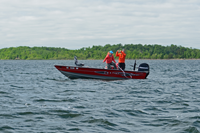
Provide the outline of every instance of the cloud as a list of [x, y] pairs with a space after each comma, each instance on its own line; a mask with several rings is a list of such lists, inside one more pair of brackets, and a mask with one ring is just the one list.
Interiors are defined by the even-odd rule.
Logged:
[[153, 0], [149, 1], [145, 0], [125, 0], [112, 0], [108, 1], [104, 0], [78, 0], [74, 1], [64, 0], [45, 0], [41, 1], [37, 0], [17, 0], [13, 1], [9, 0], [1, 0], [0, 3], [0, 48], [14, 46], [40, 46], [63, 47], [71, 49], [77, 49], [82, 47], [86, 47], [94, 45], [117, 44], [117, 43], [128, 44], [132, 43], [135, 44], [139, 43], [146, 44], [156, 44], [167, 45], [174, 44], [189, 47], [200, 48], [200, 40], [198, 36], [200, 35], [200, 28], [198, 23], [200, 22], [200, 2], [197, 0], [178, 0], [174, 1], [170, 0]]

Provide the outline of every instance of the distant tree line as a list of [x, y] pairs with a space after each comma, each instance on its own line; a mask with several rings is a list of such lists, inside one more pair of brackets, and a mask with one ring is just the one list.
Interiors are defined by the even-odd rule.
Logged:
[[118, 50], [125, 49], [127, 54], [126, 59], [200, 59], [200, 50], [198, 49], [188, 48], [171, 44], [170, 46], [163, 46], [155, 44], [153, 45], [131, 44], [124, 44], [126, 45], [119, 44], [109, 45], [111, 44], [107, 44], [104, 46], [100, 46], [84, 47], [80, 49], [74, 50], [70, 50], [65, 48], [43, 47], [26, 47], [28, 46], [13, 47], [0, 49], [0, 59], [3, 60], [13, 60], [17, 59], [26, 60], [48, 60], [73, 59], [75, 55], [80, 59], [104, 59], [107, 53], [111, 50], [115, 52]]

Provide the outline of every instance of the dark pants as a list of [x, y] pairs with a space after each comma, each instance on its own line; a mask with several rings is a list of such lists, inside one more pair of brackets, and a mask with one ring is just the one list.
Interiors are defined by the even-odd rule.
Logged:
[[125, 70], [125, 63], [119, 63], [118, 66], [119, 67], [123, 70]]
[[113, 65], [115, 70], [116, 68], [117, 70], [115, 63], [111, 62], [112, 63], [107, 63], [107, 69], [111, 69], [110, 65]]

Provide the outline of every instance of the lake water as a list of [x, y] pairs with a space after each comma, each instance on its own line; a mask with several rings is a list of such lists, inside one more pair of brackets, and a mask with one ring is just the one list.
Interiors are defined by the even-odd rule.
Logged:
[[[81, 132], [90, 133], [88, 132], [111, 133], [121, 132], [142, 133], [199, 133], [200, 129], [200, 60], [138, 60], [137, 65], [145, 62], [150, 65], [150, 74], [147, 79], [133, 80], [135, 79], [126, 80], [106, 81], [90, 79], [80, 79], [70, 80], [59, 72], [54, 66], [55, 64], [60, 65], [74, 65], [74, 61], [70, 60], [17, 60], [9, 61], [0, 60], [0, 132], [12, 133], [25, 132], [23, 133], [40, 132]], [[81, 62], [88, 66], [102, 68], [106, 65], [102, 60], [82, 60]], [[134, 60], [126, 60], [126, 70], [131, 69], [130, 65], [134, 63]]]

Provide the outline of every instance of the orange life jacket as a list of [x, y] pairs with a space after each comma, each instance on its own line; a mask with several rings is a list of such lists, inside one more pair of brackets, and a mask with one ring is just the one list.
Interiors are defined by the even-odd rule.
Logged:
[[126, 55], [122, 50], [121, 53], [118, 53], [118, 50], [116, 53], [117, 58], [118, 56], [119, 58], [118, 62], [121, 63], [125, 63], [125, 59]]

